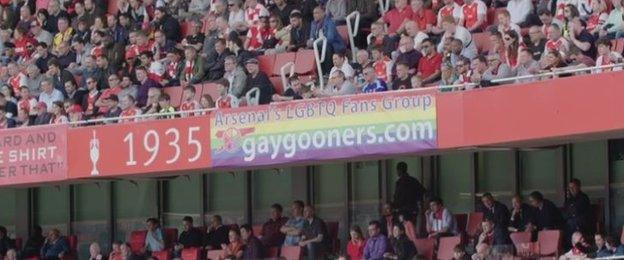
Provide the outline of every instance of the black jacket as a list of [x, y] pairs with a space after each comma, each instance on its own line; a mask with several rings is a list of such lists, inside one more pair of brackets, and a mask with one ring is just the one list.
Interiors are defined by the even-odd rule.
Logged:
[[394, 253], [397, 257], [397, 259], [402, 260], [410, 260], [416, 255], [417, 251], [413, 242], [409, 240], [407, 236], [404, 234], [400, 236], [398, 237], [400, 238], [392, 238], [390, 241]]
[[212, 229], [208, 231], [205, 241], [204, 245], [206, 246], [210, 246], [214, 249], [221, 249], [221, 244], [228, 244], [229, 242], [229, 229], [227, 226], [223, 225], [216, 229]]
[[528, 205], [523, 203], [521, 206], [521, 208], [520, 212], [515, 213], [510, 216], [510, 226], [518, 230], [519, 231], [524, 231], [528, 223], [533, 223], [534, 221], [534, 208], [533, 208]]
[[190, 247], [200, 247], [202, 244], [203, 239], [202, 237], [202, 233], [199, 229], [195, 228], [192, 228], [188, 231], [183, 231], [179, 236], [178, 242], [183, 245], [184, 245], [185, 248]]
[[588, 196], [584, 192], [580, 192], [575, 196], [569, 196], [564, 204], [564, 208], [566, 220], [566, 225], [567, 223], [569, 229], [576, 231], [580, 231], [584, 233], [590, 231], [592, 220], [592, 213], [590, 201]]
[[254, 77], [250, 74], [248, 76], [246, 82], [246, 86], [244, 91], [244, 95], [253, 88], [257, 86], [260, 90], [259, 104], [268, 104], [271, 102], [273, 94], [276, 92], [273, 85], [265, 73], [261, 72], [257, 72], [259, 73]]
[[501, 226], [505, 227], [505, 228], [509, 226], [510, 217], [510, 213], [507, 207], [501, 203], [495, 200], [492, 209], [489, 209], [483, 205], [480, 211], [484, 214], [485, 219], [489, 219], [493, 221], [497, 226]]
[[309, 39], [310, 35], [310, 29], [309, 25], [304, 22], [302, 22], [301, 26], [297, 28], [292, 28], [290, 33], [291, 41], [290, 39], [290, 44], [294, 46], [294, 49], [289, 51], [296, 51], [300, 48], [305, 48], [307, 44], [307, 40]]
[[416, 212], [418, 209], [418, 203], [422, 201], [426, 191], [422, 184], [415, 178], [411, 176], [407, 175], [399, 178], [396, 182], [396, 186], [394, 195], [393, 200], [394, 208], [400, 210], [411, 212]]
[[155, 21], [155, 26], [156, 28], [161, 30], [165, 33], [166, 39], [171, 40], [177, 42], [181, 40], [181, 28], [179, 23], [176, 19], [171, 16], [167, 14], [159, 21]]
[[540, 210], [540, 208], [535, 208], [535, 216], [534, 223], [537, 227], [538, 231], [545, 230], [560, 229], [562, 225], [563, 219], [561, 212], [555, 205], [554, 203], [549, 200], [543, 199], [543, 205]]

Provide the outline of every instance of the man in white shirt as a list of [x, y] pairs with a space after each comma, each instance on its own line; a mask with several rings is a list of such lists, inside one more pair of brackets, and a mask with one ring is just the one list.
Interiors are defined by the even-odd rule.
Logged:
[[52, 112], [53, 104], [53, 103], [57, 101], [61, 101], [61, 103], [64, 99], [64, 98], [63, 94], [58, 90], [53, 87], [53, 82], [49, 79], [44, 79], [41, 83], [41, 91], [42, 91], [39, 95], [39, 102], [43, 102], [47, 105], [48, 111], [48, 112]]
[[442, 39], [439, 44], [437, 48], [438, 52], [443, 53], [444, 49], [444, 43], [448, 38], [452, 38], [459, 39], [463, 44], [464, 49], [462, 52], [466, 57], [470, 59], [474, 58], [477, 54], [477, 50], [476, 45], [473, 40], [471, 34], [465, 27], [457, 25], [452, 17], [445, 17], [442, 22], [442, 28], [444, 29], [444, 33]]
[[533, 5], [531, 0], [510, 0], [507, 5], [506, 9], [510, 14], [510, 19], [513, 24], [522, 24], [526, 22], [527, 16], [531, 13], [533, 9]]
[[346, 62], [346, 58], [344, 54], [340, 53], [334, 53], [332, 57], [333, 63], [334, 65], [330, 71], [330, 75], [331, 75], [337, 70], [338, 70], [342, 71], [347, 79], [349, 80], [353, 79], [354, 75], [354, 71], [350, 64]]

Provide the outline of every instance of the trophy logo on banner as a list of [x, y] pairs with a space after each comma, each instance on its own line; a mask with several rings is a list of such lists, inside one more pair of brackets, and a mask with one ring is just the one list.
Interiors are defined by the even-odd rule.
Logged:
[[91, 171], [91, 175], [93, 176], [97, 176], [99, 175], [99, 171], [97, 169], [97, 163], [100, 157], [100, 142], [96, 135], [96, 131], [94, 129], [93, 132], [93, 136], [91, 140], [90, 141], [90, 157], [93, 167]]

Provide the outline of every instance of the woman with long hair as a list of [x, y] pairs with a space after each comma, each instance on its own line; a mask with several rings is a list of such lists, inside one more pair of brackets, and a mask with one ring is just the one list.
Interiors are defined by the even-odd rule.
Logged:
[[68, 118], [67, 118], [65, 109], [64, 108], [64, 103], [61, 101], [54, 101], [52, 107], [52, 117], [50, 120], [50, 124], [63, 124], [68, 122]]
[[505, 48], [504, 57], [507, 64], [512, 69], [516, 67], [518, 62], [517, 63], [518, 54], [520, 49], [525, 47], [524, 43], [520, 42], [520, 39], [517, 33], [513, 30], [506, 30], [503, 35], [503, 40]]
[[605, 23], [608, 17], [607, 6], [605, 0], [592, 0], [591, 4], [593, 12], [587, 19], [587, 25], [586, 29], [593, 35], [598, 36], [600, 29]]
[[347, 256], [352, 260], [358, 260], [362, 259], [363, 255], [363, 251], [366, 244], [366, 240], [363, 235], [360, 227], [356, 225], [350, 229], [350, 239], [347, 245]]

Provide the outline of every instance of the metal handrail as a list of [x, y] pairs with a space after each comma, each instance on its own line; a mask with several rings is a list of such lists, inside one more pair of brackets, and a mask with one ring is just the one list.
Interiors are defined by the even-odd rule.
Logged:
[[385, 13], [389, 10], [389, 6], [390, 4], [389, 0], [380, 0], [378, 1], [379, 5], [379, 9], [382, 17]]
[[367, 38], [367, 45], [370, 45], [372, 41], [372, 39], [374, 36], [372, 33], [368, 35]]
[[[254, 87], [246, 93], [246, 97], [247, 103], [248, 106], [253, 105], [255, 105], [254, 106], [259, 104], [260, 95], [260, 91], [261, 91], [258, 87]], [[255, 97], [252, 97], [252, 94], [255, 94]]]
[[[347, 28], [348, 30], [349, 41], [352, 53], [352, 58], [354, 63], [356, 60], [356, 56], [357, 50], [355, 46], [355, 38], [357, 35], [359, 31], [359, 25], [361, 17], [359, 11], [354, 11], [346, 17]], [[354, 20], [355, 20], [354, 24], [351, 23], [351, 19], [355, 16]]]
[[[293, 76], [295, 72], [295, 63], [293, 62], [289, 62], [285, 64], [280, 68], [280, 73], [283, 86], [284, 90], [285, 90], [290, 87], [289, 86], [287, 78]], [[290, 72], [288, 77], [286, 75], [287, 72], [285, 71], [289, 68], [290, 68]]]
[[[217, 110], [217, 108], [211, 108], [207, 109], [201, 109], [185, 111], [180, 111], [152, 114], [144, 114], [126, 117], [103, 118], [97, 119], [93, 119], [64, 123], [68, 125], [80, 125], [95, 124], [123, 120], [128, 120], [150, 118], [161, 116], [172, 116], [187, 114], [206, 114], [209, 112]], [[570, 73], [591, 70], [597, 70], [618, 67], [624, 67], [624, 63], [620, 63], [616, 64], [595, 67], [577, 68], [565, 70], [566, 69], [546, 73], [531, 75], [492, 80], [493, 83], [518, 80], [519, 79], [534, 78], [565, 73]], [[439, 90], [439, 91], [451, 89], [451, 90], [458, 89], [456, 90], [468, 89], [479, 85], [475, 83], [463, 83], [465, 84], [442, 85], [426, 87], [415, 89], [396, 90], [392, 92], [411, 91], [422, 91]], [[353, 94], [340, 96], [342, 98], [352, 96], [361, 95], [359, 94]], [[294, 100], [288, 102], [306, 102], [310, 100]], [[45, 127], [50, 125], [42, 125], [40, 126], [28, 126], [31, 127]], [[624, 259], [624, 258], [600, 258], [603, 259]], [[253, 89], [246, 93], [249, 94]], [[335, 97], [326, 97], [331, 98]]]
[[507, 82], [520, 80], [527, 79], [539, 78], [547, 76], [554, 76], [568, 73], [572, 73], [588, 71], [597, 71], [605, 69], [620, 67], [620, 68], [624, 67], [624, 63], [620, 63], [616, 64], [604, 65], [596, 67], [597, 66], [578, 68], [562, 68], [554, 69], [553, 71], [536, 74], [520, 76], [497, 79], [490, 81], [493, 83]]
[[[313, 46], [315, 57], [319, 79], [319, 88], [323, 89], [324, 87], [324, 81], [322, 69], [322, 63], [324, 62], [326, 54], [327, 44], [327, 39], [323, 36], [321, 36], [313, 42]], [[320, 51], [318, 48], [318, 44], [321, 43], [322, 41], [322, 47]]]

